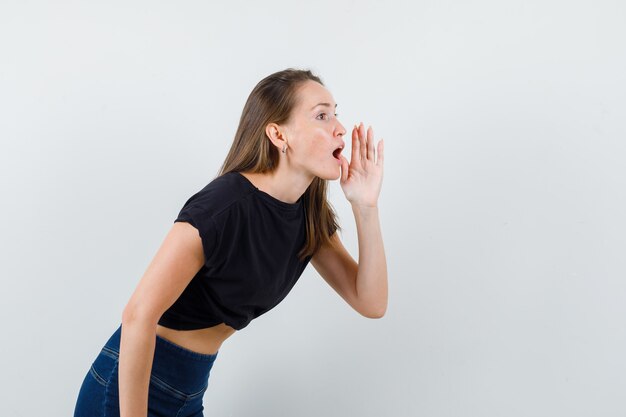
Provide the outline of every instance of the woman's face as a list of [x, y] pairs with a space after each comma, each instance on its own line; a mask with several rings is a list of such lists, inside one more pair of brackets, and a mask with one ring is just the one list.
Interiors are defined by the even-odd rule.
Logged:
[[298, 92], [298, 105], [293, 109], [290, 122], [283, 126], [288, 147], [285, 159], [291, 169], [305, 170], [322, 179], [339, 179], [341, 161], [332, 154], [339, 147], [346, 147], [343, 137], [347, 132], [336, 116], [336, 105], [330, 92], [322, 85], [309, 79], [300, 88]]

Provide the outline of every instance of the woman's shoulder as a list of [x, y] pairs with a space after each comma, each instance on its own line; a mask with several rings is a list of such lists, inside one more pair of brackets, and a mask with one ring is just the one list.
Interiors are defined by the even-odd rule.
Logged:
[[216, 215], [227, 209], [234, 204], [241, 201], [254, 190], [247, 181], [243, 180], [243, 178], [238, 172], [232, 171], [218, 176], [213, 179], [201, 189], [192, 195], [184, 204], [183, 208], [192, 206], [205, 212], [212, 215]]

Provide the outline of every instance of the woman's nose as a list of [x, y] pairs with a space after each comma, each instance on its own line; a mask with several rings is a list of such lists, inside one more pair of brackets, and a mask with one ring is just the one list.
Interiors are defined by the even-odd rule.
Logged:
[[343, 136], [346, 134], [346, 130], [340, 122], [339, 124], [338, 131], [339, 129], [338, 135]]

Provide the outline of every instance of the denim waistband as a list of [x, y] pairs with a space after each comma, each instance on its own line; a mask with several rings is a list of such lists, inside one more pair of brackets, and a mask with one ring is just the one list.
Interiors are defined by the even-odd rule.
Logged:
[[[168, 340], [156, 335], [156, 339], [154, 355], [152, 367], [152, 373], [158, 375], [175, 384], [183, 390], [191, 392], [202, 387], [207, 384], [211, 369], [218, 355], [219, 351], [213, 354], [205, 354], [189, 350]], [[122, 326], [121, 324], [106, 343], [104, 348], [119, 356]]]

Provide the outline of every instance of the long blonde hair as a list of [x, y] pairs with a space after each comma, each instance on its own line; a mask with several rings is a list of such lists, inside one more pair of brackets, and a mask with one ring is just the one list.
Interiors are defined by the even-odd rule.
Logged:
[[[297, 91], [303, 82], [312, 80], [324, 85], [320, 78], [308, 70], [288, 68], [265, 77], [252, 90], [244, 106], [232, 145], [219, 171], [218, 176], [234, 171], [239, 172], [243, 171], [257, 173], [271, 172], [277, 168], [279, 159], [279, 152], [266, 135], [265, 129], [268, 123], [282, 124], [288, 122], [291, 113], [297, 102]], [[306, 216], [306, 242], [298, 254], [301, 261], [307, 256], [312, 256], [322, 244], [330, 241], [330, 233], [337, 229], [342, 230], [337, 221], [337, 216], [327, 198], [328, 181], [316, 176], [302, 197]]]

